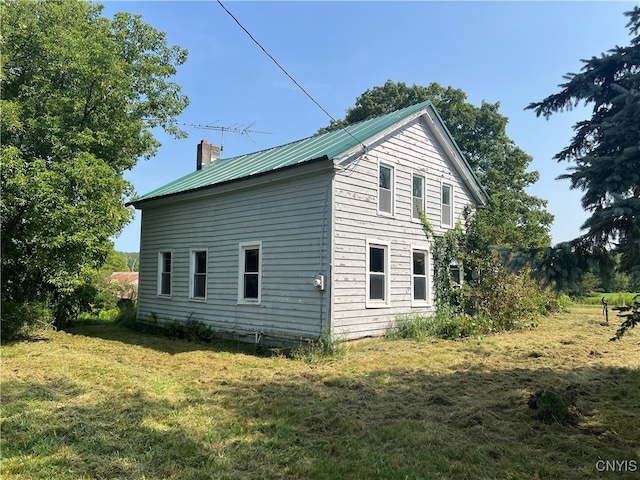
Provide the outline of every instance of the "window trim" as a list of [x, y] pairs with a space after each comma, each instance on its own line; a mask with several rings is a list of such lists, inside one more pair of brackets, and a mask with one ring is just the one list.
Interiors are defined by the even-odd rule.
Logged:
[[[158, 251], [157, 262], [157, 296], [167, 298], [171, 298], [173, 291], [173, 261], [174, 257], [172, 249], [162, 249]], [[169, 274], [169, 293], [162, 293], [162, 278], [165, 273]], [[164, 255], [169, 253], [170, 257], [170, 272], [164, 272]]]
[[[365, 304], [366, 308], [387, 308], [391, 306], [391, 293], [390, 289], [391, 285], [391, 242], [383, 241], [372, 239], [366, 239], [366, 262], [365, 267], [366, 277]], [[370, 299], [370, 276], [372, 272], [370, 270], [370, 253], [371, 247], [383, 248], [385, 252], [384, 265], [384, 269], [385, 278], [384, 280], [385, 296], [384, 300]]]
[[[243, 242], [239, 243], [238, 272], [238, 296], [237, 303], [244, 305], [260, 305], [262, 298], [262, 278], [263, 270], [262, 266], [263, 258], [262, 241], [255, 241], [251, 242]], [[244, 293], [245, 261], [245, 251], [258, 248], [258, 251], [258, 295], [257, 299], [244, 297]]]
[[[189, 301], [206, 302], [207, 299], [209, 268], [209, 255], [208, 248], [204, 247], [194, 247], [190, 249], [189, 270]], [[205, 286], [204, 297], [195, 297], [195, 281], [194, 277], [196, 273], [195, 270], [196, 265], [195, 264], [196, 253], [199, 253], [203, 251], [206, 255], [206, 259], [204, 276], [205, 280]]]
[[420, 207], [426, 215], [426, 198], [427, 194], [426, 189], [426, 174], [418, 172], [413, 172], [411, 178], [411, 216], [412, 220], [420, 222], [421, 220], [419, 215], [417, 216], [414, 215], [414, 199], [418, 198], [413, 196], [413, 183], [415, 178], [417, 177], [422, 179], [422, 199]]
[[[411, 306], [414, 307], [432, 306], [432, 290], [430, 274], [431, 274], [431, 259], [430, 250], [428, 245], [412, 245], [411, 248]], [[425, 262], [425, 275], [424, 273], [426, 288], [426, 300], [415, 299], [414, 294], [414, 282], [415, 278], [413, 256], [415, 252], [424, 252], [426, 257]]]
[[[442, 227], [450, 227], [450, 228], [454, 226], [454, 191], [453, 184], [446, 182], [441, 182], [440, 195], [440, 202], [441, 224]], [[451, 217], [451, 223], [445, 223], [444, 218], [444, 204], [442, 200], [442, 196], [444, 187], [448, 187], [450, 191], [450, 204], [449, 204], [451, 212], [450, 219]]]
[[[379, 161], [377, 171], [377, 213], [384, 216], [393, 217], [395, 216], [396, 206], [396, 166], [388, 162]], [[391, 170], [391, 179], [390, 183], [391, 191], [391, 212], [382, 211], [380, 208], [380, 191], [382, 187], [380, 187], [380, 169], [383, 167], [387, 168]]]

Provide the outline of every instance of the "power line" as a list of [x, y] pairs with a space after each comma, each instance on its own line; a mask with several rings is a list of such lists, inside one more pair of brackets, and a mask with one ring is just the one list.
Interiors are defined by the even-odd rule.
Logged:
[[[223, 4], [221, 0], [217, 0], [217, 2], [238, 25], [252, 40], [275, 64], [291, 81], [335, 123], [337, 122], [328, 111], [321, 106], [319, 102], [314, 99], [279, 63], [254, 37], [239, 21]], [[367, 147], [356, 137], [343, 127], [340, 128], [346, 132], [346, 133], [359, 143], [360, 143], [365, 150]]]

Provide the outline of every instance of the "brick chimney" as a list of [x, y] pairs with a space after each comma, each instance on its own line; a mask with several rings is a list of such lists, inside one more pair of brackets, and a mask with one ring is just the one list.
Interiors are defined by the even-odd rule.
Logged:
[[207, 140], [202, 140], [197, 146], [197, 162], [196, 166], [197, 170], [201, 170], [202, 166], [206, 165], [214, 160], [219, 159], [220, 155], [220, 148], [214, 144], [209, 144]]

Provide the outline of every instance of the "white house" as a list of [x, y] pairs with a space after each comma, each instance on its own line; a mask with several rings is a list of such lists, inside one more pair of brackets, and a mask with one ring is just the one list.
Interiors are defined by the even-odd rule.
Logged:
[[427, 101], [383, 116], [267, 150], [227, 159], [216, 158], [215, 147], [203, 141], [198, 147], [197, 170], [130, 203], [142, 211], [138, 320], [169, 321], [191, 319], [203, 322], [221, 336], [252, 342], [288, 344], [314, 340], [327, 333], [344, 340], [384, 334], [399, 313], [418, 310], [428, 313], [434, 311], [430, 247], [419, 218], [419, 208], [424, 211], [438, 236], [459, 222], [465, 205], [486, 206], [487, 196], [431, 103]]

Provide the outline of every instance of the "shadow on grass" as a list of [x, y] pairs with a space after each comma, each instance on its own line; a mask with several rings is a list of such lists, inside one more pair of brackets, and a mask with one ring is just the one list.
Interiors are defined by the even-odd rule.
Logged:
[[[35, 383], [29, 380], [3, 383], [3, 416], [2, 425], [3, 475], [40, 479], [45, 471], [50, 478], [143, 478], [150, 479], [245, 478], [457, 478], [637, 478], [637, 472], [599, 472], [595, 464], [600, 460], [634, 461], [640, 466], [640, 372], [630, 369], [582, 368], [567, 372], [515, 368], [499, 372], [461, 364], [442, 376], [419, 369], [371, 371], [367, 375], [318, 373], [313, 369], [263, 380], [259, 372], [236, 379], [214, 381], [194, 389], [185, 385], [186, 395], [174, 399], [140, 391], [115, 391], [97, 401], [83, 400], [83, 389], [70, 380]], [[579, 410], [577, 424], [544, 423], [534, 419], [526, 400], [540, 388], [572, 393]]]
[[115, 321], [105, 321], [94, 319], [86, 321], [77, 321], [65, 329], [67, 333], [129, 344], [151, 349], [165, 353], [176, 354], [197, 351], [208, 351], [253, 354], [263, 356], [269, 356], [273, 350], [257, 345], [222, 339], [214, 339], [208, 342], [169, 335], [166, 330], [149, 325], [137, 325], [133, 327], [125, 326]]

